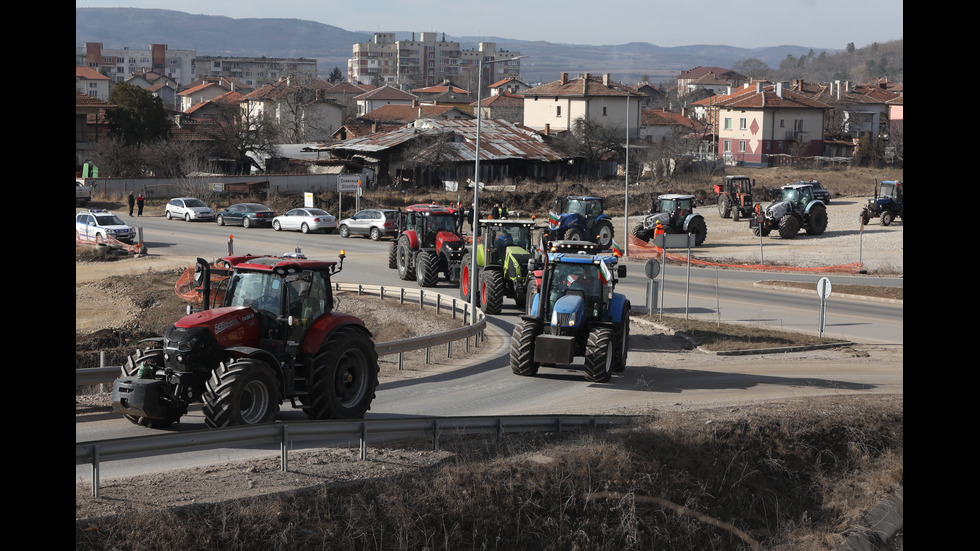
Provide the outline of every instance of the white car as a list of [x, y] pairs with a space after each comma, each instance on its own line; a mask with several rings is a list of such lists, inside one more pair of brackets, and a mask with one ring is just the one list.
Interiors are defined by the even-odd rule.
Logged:
[[188, 197], [170, 199], [165, 208], [165, 215], [168, 220], [175, 218], [182, 219], [189, 222], [193, 220], [214, 220], [214, 211], [210, 208], [202, 201], [196, 198]]
[[127, 225], [116, 215], [103, 209], [93, 209], [85, 211], [81, 211], [76, 214], [76, 240], [93, 241], [100, 244], [116, 240], [127, 243], [132, 244], [136, 236], [135, 230]]
[[272, 226], [274, 230], [278, 231], [287, 230], [300, 231], [304, 233], [320, 231], [330, 234], [337, 228], [337, 222], [336, 217], [321, 209], [313, 208], [295, 208], [282, 215], [277, 216], [273, 219]]

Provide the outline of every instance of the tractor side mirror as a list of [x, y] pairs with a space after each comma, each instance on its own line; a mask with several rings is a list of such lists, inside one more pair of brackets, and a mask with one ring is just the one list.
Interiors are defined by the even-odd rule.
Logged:
[[193, 279], [195, 284], [199, 286], [202, 285], [209, 276], [210, 267], [204, 259], [198, 258], [196, 261]]
[[617, 268], [617, 276], [618, 278], [622, 278], [626, 277], [627, 272], [626, 267], [625, 265], [618, 265]]

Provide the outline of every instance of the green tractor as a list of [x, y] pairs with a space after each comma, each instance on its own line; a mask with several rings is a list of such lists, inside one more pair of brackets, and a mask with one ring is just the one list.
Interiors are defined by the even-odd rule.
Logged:
[[[476, 247], [476, 266], [480, 308], [487, 314], [497, 314], [501, 311], [504, 297], [513, 298], [520, 309], [525, 309], [529, 274], [528, 263], [532, 256], [532, 241], [535, 225], [534, 221], [506, 219], [487, 219], [478, 221], [482, 236]], [[462, 298], [469, 301], [472, 282], [471, 272], [472, 262], [471, 252], [466, 252], [461, 263], [460, 292]]]

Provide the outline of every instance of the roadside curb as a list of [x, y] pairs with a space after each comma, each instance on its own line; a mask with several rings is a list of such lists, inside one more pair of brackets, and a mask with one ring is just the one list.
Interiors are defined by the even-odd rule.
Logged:
[[[903, 299], [893, 299], [863, 295], [859, 295], [840, 293], [834, 293], [833, 296], [859, 300], [897, 304], [903, 304]], [[751, 285], [755, 287], [760, 287], [778, 291], [784, 291], [788, 292], [801, 289], [791, 287], [776, 285], [767, 285], [760, 282], [755, 282]], [[806, 292], [818, 295], [816, 289], [806, 290]]]
[[759, 354], [770, 354], [796, 352], [814, 350], [837, 348], [845, 346], [851, 346], [856, 343], [849, 341], [817, 345], [800, 346], [773, 348], [750, 349], [727, 351], [711, 351], [698, 346], [690, 337], [682, 332], [675, 331], [669, 327], [652, 321], [631, 317], [631, 322], [638, 322], [642, 325], [647, 325], [666, 332], [670, 332], [674, 335], [684, 339], [697, 351], [707, 354], [722, 356], [737, 356]]

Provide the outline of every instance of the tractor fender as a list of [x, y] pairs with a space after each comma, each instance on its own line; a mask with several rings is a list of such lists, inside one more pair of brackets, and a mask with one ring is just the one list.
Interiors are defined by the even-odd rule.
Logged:
[[347, 314], [329, 313], [317, 319], [308, 330], [304, 338], [301, 349], [304, 353], [313, 354], [319, 351], [323, 343], [333, 332], [342, 327], [356, 327], [366, 332], [370, 338], [371, 332], [364, 326], [364, 322], [359, 318], [355, 316]]
[[284, 384], [282, 369], [279, 362], [275, 356], [266, 350], [260, 348], [245, 346], [233, 346], [225, 348], [231, 357], [236, 358], [251, 358], [261, 360], [270, 365], [277, 376], [280, 385]]
[[597, 223], [601, 221], [611, 221], [612, 220], [610, 215], [605, 213], [604, 213], [596, 217], [593, 221], [593, 226]]
[[528, 316], [536, 319], [539, 315], [540, 307], [541, 293], [535, 293], [529, 308], [528, 312]]
[[417, 232], [414, 230], [406, 230], [401, 234], [409, 240], [409, 246], [410, 250], [417, 250], [419, 247], [419, 240]]
[[580, 215], [576, 213], [564, 213], [559, 216], [558, 224], [556, 226], [552, 226], [553, 229], [564, 230], [573, 227], [578, 227]]
[[820, 200], [814, 200], [807, 204], [807, 205], [804, 210], [804, 214], [809, 214], [814, 205], [824, 205], [824, 202]]
[[612, 298], [609, 303], [608, 310], [610, 316], [610, 320], [614, 323], [618, 323], [622, 321], [624, 309], [628, 299], [624, 294], [614, 293]]
[[702, 215], [695, 213], [691, 213], [686, 217], [683, 226], [683, 230], [687, 231], [691, 222], [696, 219], [703, 219]]

